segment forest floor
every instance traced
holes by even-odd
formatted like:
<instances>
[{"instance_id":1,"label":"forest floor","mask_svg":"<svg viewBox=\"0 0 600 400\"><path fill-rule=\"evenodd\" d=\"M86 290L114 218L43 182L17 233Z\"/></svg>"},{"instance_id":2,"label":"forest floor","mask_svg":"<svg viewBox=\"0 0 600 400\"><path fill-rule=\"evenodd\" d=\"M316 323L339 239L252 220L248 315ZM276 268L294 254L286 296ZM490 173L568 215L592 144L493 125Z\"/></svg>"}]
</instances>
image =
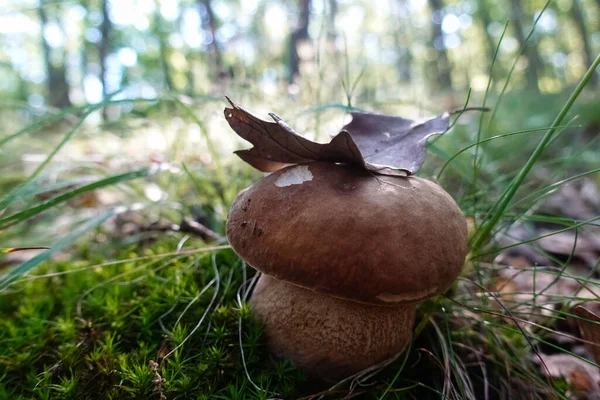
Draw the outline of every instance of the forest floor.
<instances>
[{"instance_id":1,"label":"forest floor","mask_svg":"<svg viewBox=\"0 0 600 400\"><path fill-rule=\"evenodd\" d=\"M363 374L336 383L317 381L285 360L274 359L266 350L263 331L246 303L254 271L235 255L224 238L224 224L232 199L241 190L262 177L230 152L244 146L227 127L221 111L226 104L222 98L174 99L136 104L133 112L113 123L81 125L80 120L98 111L99 106L90 106L36 119L31 124L16 124L13 136L0 137L3 173L0 179L0 247L6 249L0 259L0 399L119 399L123 398L188 399L448 398L459 399L600 398L600 301L600 144L599 99L582 95L553 132L546 136L569 94L548 96L515 93L505 96L490 113L464 113L449 133L429 141L427 162L418 175L435 180L454 197L469 221L472 248L462 274L447 294L419 305L413 341L407 352L375 373ZM274 110L255 99L246 104L241 98L239 104L262 115L274 111L300 132L310 132L322 140L342 127L346 106L337 103L296 109L291 101L278 103ZM403 104L363 102L360 108L394 115L415 110ZM51 249L8 252L7 248L45 246ZM529 162L531 170L516 187L515 182ZM514 192L503 210L497 207L513 188ZM532 159L543 139L549 138L538 158ZM483 228L491 234L479 240Z\"/></svg>"}]
</instances>

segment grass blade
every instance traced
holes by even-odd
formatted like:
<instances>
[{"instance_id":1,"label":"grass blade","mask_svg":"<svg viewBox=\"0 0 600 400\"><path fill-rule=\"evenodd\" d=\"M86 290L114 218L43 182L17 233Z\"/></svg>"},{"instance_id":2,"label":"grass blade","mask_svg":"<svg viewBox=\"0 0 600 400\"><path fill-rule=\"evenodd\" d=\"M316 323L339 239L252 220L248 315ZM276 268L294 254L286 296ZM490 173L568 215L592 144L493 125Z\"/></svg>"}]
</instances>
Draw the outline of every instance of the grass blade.
<instances>
[{"instance_id":1,"label":"grass blade","mask_svg":"<svg viewBox=\"0 0 600 400\"><path fill-rule=\"evenodd\" d=\"M46 158L26 180L15 189L10 192L0 200L0 210L5 208L17 198L17 194L20 189L34 180L52 160L64 145L69 141L86 119L90 115L95 111L107 105L112 97L120 92L116 92L109 95L101 102L89 108L70 131L66 133L61 141L50 153Z\"/></svg>"},{"instance_id":2,"label":"grass blade","mask_svg":"<svg viewBox=\"0 0 600 400\"><path fill-rule=\"evenodd\" d=\"M87 221L73 230L67 235L54 243L51 248L10 270L7 274L0 277L0 293L7 288L17 279L24 275L37 266L45 261L64 248L72 244L77 240L90 231L103 223L108 219L129 209L125 207L118 207L107 211L94 218Z\"/></svg>"},{"instance_id":3,"label":"grass blade","mask_svg":"<svg viewBox=\"0 0 600 400\"><path fill-rule=\"evenodd\" d=\"M487 142L492 141L511 136L524 134L531 133L541 132L551 128L546 127L542 128L536 128L518 131L493 136L479 141L471 144L463 148L450 157L442 166L435 179L439 181L442 174L451 162L457 157L461 154L470 149L476 146ZM565 129L569 127L575 127L573 126L566 125L557 127L559 129Z\"/></svg>"},{"instance_id":4,"label":"grass blade","mask_svg":"<svg viewBox=\"0 0 600 400\"><path fill-rule=\"evenodd\" d=\"M499 200L491 210L494 210L490 219L479 229L474 237L471 248L474 253L478 252L481 247L487 240L491 232L504 213L519 188L538 159L544 151L565 117L588 82L594 74L596 69L600 64L600 53L598 55L577 86L554 121L551 127L546 133L526 163L509 185L507 186Z\"/></svg>"},{"instance_id":5,"label":"grass blade","mask_svg":"<svg viewBox=\"0 0 600 400\"><path fill-rule=\"evenodd\" d=\"M473 176L471 184L471 192L472 194L476 192L476 187L478 175L478 170L479 148L480 150L479 144L481 141L481 133L483 124L484 114L485 113L481 113L478 128L476 140L475 152L473 160ZM483 100L482 107L485 108L491 85L493 78L493 69L499 53L501 45L507 29L509 21L506 21L501 35L497 44L491 64L490 69L489 77L486 88Z\"/></svg>"},{"instance_id":6,"label":"grass blade","mask_svg":"<svg viewBox=\"0 0 600 400\"><path fill-rule=\"evenodd\" d=\"M103 179L67 192L38 205L25 210L0 219L0 229L4 229L16 223L23 221L66 201L75 197L83 193L107 186L111 186L138 178L148 176L151 171L147 168L130 172Z\"/></svg>"},{"instance_id":7,"label":"grass blade","mask_svg":"<svg viewBox=\"0 0 600 400\"><path fill-rule=\"evenodd\" d=\"M30 250L43 250L50 249L47 247L14 247L12 248L0 248L0 254L4 254L21 251Z\"/></svg>"},{"instance_id":8,"label":"grass blade","mask_svg":"<svg viewBox=\"0 0 600 400\"><path fill-rule=\"evenodd\" d=\"M497 111L500 103L505 93L509 83L510 79L520 57L524 52L527 44L529 40L535 31L538 23L551 1L552 0L547 0L544 6L538 15L534 22L530 31L525 40L524 45L516 56L507 76L506 80L492 112L488 125L488 129L490 127L493 121Z\"/></svg>"},{"instance_id":9,"label":"grass blade","mask_svg":"<svg viewBox=\"0 0 600 400\"><path fill-rule=\"evenodd\" d=\"M58 113L53 115L47 116L38 121L32 123L28 125L14 133L10 135L0 139L0 147L24 134L28 133L42 127L42 125L53 122L56 122L61 120L68 115L87 110L89 107L89 105L85 105L85 106L70 108L63 110Z\"/></svg>"}]
</instances>

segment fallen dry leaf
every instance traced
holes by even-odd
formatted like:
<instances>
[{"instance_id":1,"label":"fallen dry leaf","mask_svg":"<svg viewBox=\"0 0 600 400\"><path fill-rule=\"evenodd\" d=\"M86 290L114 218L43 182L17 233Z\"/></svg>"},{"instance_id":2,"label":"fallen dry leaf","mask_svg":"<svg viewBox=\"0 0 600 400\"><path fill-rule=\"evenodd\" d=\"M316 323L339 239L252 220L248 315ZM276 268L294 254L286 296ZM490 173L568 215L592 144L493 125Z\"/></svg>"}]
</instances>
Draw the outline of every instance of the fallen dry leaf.
<instances>
[{"instance_id":1,"label":"fallen dry leaf","mask_svg":"<svg viewBox=\"0 0 600 400\"><path fill-rule=\"evenodd\" d=\"M575 232L565 231L566 232L553 233L554 231L547 229L540 229L535 233L539 236L546 236L536 241L540 248L551 254L555 254L565 256L572 256L577 257L584 261L589 267L593 267L597 262L600 251L600 238L591 233L585 232L579 232L576 236Z\"/></svg>"},{"instance_id":2,"label":"fallen dry leaf","mask_svg":"<svg viewBox=\"0 0 600 400\"><path fill-rule=\"evenodd\" d=\"M489 290L497 293L507 308L512 312L516 311L527 314L527 319L533 322L540 322L546 317L551 317L555 315L555 309L562 304L569 302L576 298L581 300L588 299L597 299L600 294L600 281L571 274L568 269L560 273L558 269L550 267L541 267L524 269L509 267L494 270L496 277L489 286ZM481 263L479 265L494 268L493 264Z\"/></svg>"},{"instance_id":3,"label":"fallen dry leaf","mask_svg":"<svg viewBox=\"0 0 600 400\"><path fill-rule=\"evenodd\" d=\"M571 258L571 264L575 264L575 261L580 261L585 264L586 268L592 268L597 262L600 255L600 235L595 227L591 226L582 228L576 233L572 231L557 232L557 229L551 229L531 224L527 226L521 223L512 225L508 232L498 236L499 246L512 246L495 258L497 262L514 266L512 260L518 257L524 257L530 265L551 265L553 262L548 255L560 256L561 259ZM530 241L531 243L518 244L524 241Z\"/></svg>"},{"instance_id":4,"label":"fallen dry leaf","mask_svg":"<svg viewBox=\"0 0 600 400\"><path fill-rule=\"evenodd\" d=\"M533 295L539 295L542 293L547 296L558 296L556 297L567 299L574 296L585 299L596 299L600 294L600 281L592 279L587 279L573 275L567 273L568 271L561 274L555 269L544 270L544 267L538 267L534 269L527 269L505 268L498 270L498 276L505 282L510 282L515 293ZM501 292L507 292L501 287L496 288ZM543 302L543 297L538 297L539 301Z\"/></svg>"},{"instance_id":5,"label":"fallen dry leaf","mask_svg":"<svg viewBox=\"0 0 600 400\"><path fill-rule=\"evenodd\" d=\"M564 186L546 200L541 206L541 210L546 213L565 216L570 218L584 220L592 219L598 215L600 211L600 191L593 176L591 176Z\"/></svg>"},{"instance_id":6,"label":"fallen dry leaf","mask_svg":"<svg viewBox=\"0 0 600 400\"><path fill-rule=\"evenodd\" d=\"M542 354L532 358L538 364L544 363L540 366L543 373L551 377L556 378L562 377L567 379L576 398L589 398L593 395L597 395L600 390L599 386L600 378L600 369L599 369L585 361L569 354L564 353L562 354L546 355Z\"/></svg>"},{"instance_id":7,"label":"fallen dry leaf","mask_svg":"<svg viewBox=\"0 0 600 400\"><path fill-rule=\"evenodd\" d=\"M598 384L592 380L592 377L585 371L581 369L577 369L570 372L568 379L575 394L582 396L587 396L591 391L598 392Z\"/></svg>"},{"instance_id":8,"label":"fallen dry leaf","mask_svg":"<svg viewBox=\"0 0 600 400\"><path fill-rule=\"evenodd\" d=\"M418 171L424 162L426 154L426 141L430 136L444 133L449 127L449 112L420 122L398 117L366 113L351 113L353 119L329 143L323 144L311 141L301 136L274 114L270 114L274 122L265 121L256 117L228 99L232 107L224 110L225 117L233 130L241 137L254 145L252 149L236 151L237 155L252 166L264 172L272 172L288 165L313 161L345 162L360 165L368 170L384 174L396 174L400 171L410 175Z\"/></svg>"},{"instance_id":9,"label":"fallen dry leaf","mask_svg":"<svg viewBox=\"0 0 600 400\"><path fill-rule=\"evenodd\" d=\"M600 317L596 314L582 305L578 305L573 308L572 312L579 317L576 321L583 338L588 341L595 344L585 343L588 350L592 353L596 363L600 363Z\"/></svg>"}]
</instances>

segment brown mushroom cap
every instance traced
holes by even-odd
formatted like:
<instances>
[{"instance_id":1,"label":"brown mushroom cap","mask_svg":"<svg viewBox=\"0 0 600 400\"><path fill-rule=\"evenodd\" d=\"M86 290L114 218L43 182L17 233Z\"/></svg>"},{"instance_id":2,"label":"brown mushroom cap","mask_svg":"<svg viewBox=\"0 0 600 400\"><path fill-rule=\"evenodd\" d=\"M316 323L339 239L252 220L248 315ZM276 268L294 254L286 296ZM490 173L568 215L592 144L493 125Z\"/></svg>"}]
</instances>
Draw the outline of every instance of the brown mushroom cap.
<instances>
[{"instance_id":1,"label":"brown mushroom cap","mask_svg":"<svg viewBox=\"0 0 600 400\"><path fill-rule=\"evenodd\" d=\"M274 277L317 292L362 303L391 305L416 302L435 295L450 285L460 272L467 252L467 228L464 216L450 195L434 182L415 177L378 176L353 166L322 162L316 162L287 167L271 174L253 186L239 193L232 206L227 223L227 236L235 252L255 268Z\"/></svg>"}]
</instances>

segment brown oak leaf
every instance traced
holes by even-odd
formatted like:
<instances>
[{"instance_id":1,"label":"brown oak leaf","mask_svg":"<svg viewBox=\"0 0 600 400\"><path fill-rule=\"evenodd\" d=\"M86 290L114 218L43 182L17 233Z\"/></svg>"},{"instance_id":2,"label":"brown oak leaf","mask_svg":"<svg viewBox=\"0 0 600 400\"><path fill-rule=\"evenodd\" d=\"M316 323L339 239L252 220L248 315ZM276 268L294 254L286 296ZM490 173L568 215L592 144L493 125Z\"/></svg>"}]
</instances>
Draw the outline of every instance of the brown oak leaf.
<instances>
[{"instance_id":1,"label":"brown oak leaf","mask_svg":"<svg viewBox=\"0 0 600 400\"><path fill-rule=\"evenodd\" d=\"M600 363L600 316L585 307L584 307L585 304L575 306L572 311L579 318L576 320L583 338L589 342L585 344L593 355L596 363Z\"/></svg>"},{"instance_id":2,"label":"brown oak leaf","mask_svg":"<svg viewBox=\"0 0 600 400\"><path fill-rule=\"evenodd\" d=\"M420 121L415 121L404 118L371 113L351 113L353 119L328 143L316 143L301 136L274 114L269 114L274 121L265 121L253 115L227 98L232 107L224 110L225 117L233 130L241 137L254 145L252 149L236 151L237 155L254 167L265 172L272 172L288 165L313 161L325 161L357 164L368 170L383 174L404 174L411 175L417 172L424 162L426 154L426 141L431 136L445 133L449 126L449 113Z\"/></svg>"}]
</instances>

